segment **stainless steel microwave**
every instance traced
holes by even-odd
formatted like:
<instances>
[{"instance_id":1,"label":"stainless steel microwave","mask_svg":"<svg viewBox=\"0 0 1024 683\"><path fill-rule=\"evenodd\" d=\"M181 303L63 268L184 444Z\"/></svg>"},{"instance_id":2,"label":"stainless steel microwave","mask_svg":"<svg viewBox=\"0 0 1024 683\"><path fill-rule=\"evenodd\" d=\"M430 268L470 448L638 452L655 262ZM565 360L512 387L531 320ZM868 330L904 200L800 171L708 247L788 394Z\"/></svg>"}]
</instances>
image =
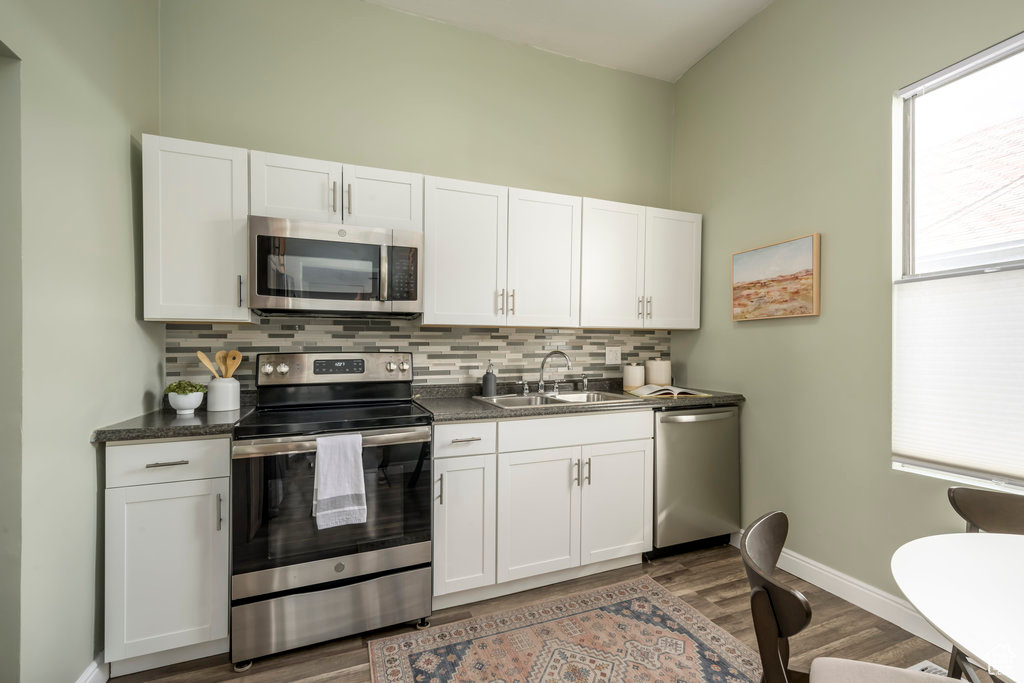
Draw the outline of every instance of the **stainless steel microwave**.
<instances>
[{"instance_id":1,"label":"stainless steel microwave","mask_svg":"<svg viewBox=\"0 0 1024 683\"><path fill-rule=\"evenodd\" d=\"M300 314L345 317L414 317L423 311L422 285L423 234L416 231L356 227L340 224L320 223L250 215L249 226L250 308L262 315Z\"/></svg>"}]
</instances>

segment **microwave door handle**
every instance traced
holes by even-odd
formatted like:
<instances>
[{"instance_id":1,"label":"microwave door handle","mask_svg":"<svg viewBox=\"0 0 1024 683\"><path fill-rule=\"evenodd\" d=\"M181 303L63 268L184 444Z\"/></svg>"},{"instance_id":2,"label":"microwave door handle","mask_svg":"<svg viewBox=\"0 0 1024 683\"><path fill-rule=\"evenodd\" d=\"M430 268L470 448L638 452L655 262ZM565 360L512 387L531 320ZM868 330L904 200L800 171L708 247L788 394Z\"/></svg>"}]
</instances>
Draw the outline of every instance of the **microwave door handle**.
<instances>
[{"instance_id":1,"label":"microwave door handle","mask_svg":"<svg viewBox=\"0 0 1024 683\"><path fill-rule=\"evenodd\" d=\"M389 247L386 245L380 245L380 290L379 297L380 301L387 301L389 295L388 278L389 280L388 272L389 270L388 265Z\"/></svg>"}]
</instances>

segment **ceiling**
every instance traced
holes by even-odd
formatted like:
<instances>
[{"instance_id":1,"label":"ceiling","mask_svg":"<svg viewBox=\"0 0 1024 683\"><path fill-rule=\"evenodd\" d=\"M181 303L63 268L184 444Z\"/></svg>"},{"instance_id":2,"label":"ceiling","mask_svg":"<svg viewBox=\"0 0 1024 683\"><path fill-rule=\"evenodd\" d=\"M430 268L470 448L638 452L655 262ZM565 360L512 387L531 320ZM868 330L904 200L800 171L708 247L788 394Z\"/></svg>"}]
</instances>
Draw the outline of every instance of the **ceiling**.
<instances>
[{"instance_id":1,"label":"ceiling","mask_svg":"<svg viewBox=\"0 0 1024 683\"><path fill-rule=\"evenodd\" d=\"M673 83L693 65L767 5L772 0L368 0L376 4L598 65L642 75Z\"/></svg>"}]
</instances>

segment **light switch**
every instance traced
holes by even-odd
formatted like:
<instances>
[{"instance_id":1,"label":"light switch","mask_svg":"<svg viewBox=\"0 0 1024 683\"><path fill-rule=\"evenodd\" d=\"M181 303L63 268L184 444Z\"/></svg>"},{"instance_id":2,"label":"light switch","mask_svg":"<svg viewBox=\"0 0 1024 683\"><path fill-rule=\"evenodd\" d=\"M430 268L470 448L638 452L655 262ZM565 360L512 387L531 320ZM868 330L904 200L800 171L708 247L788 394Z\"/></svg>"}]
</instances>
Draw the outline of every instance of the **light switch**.
<instances>
[{"instance_id":1,"label":"light switch","mask_svg":"<svg viewBox=\"0 0 1024 683\"><path fill-rule=\"evenodd\" d=\"M622 360L621 351L621 347L609 347L605 346L605 364L610 366L621 364Z\"/></svg>"}]
</instances>

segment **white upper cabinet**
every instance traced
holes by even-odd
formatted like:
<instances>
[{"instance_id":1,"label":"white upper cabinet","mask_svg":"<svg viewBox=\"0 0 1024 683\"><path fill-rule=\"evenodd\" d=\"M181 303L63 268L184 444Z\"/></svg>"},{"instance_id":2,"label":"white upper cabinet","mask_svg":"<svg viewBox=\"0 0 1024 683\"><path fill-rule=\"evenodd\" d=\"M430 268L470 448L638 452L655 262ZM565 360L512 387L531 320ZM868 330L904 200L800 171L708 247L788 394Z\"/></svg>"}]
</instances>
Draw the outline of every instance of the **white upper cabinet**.
<instances>
[{"instance_id":1,"label":"white upper cabinet","mask_svg":"<svg viewBox=\"0 0 1024 683\"><path fill-rule=\"evenodd\" d=\"M387 228L423 231L423 176L419 174L345 164L343 170L344 192L342 198L343 222L358 226Z\"/></svg>"},{"instance_id":2,"label":"white upper cabinet","mask_svg":"<svg viewBox=\"0 0 1024 683\"><path fill-rule=\"evenodd\" d=\"M256 151L250 151L250 213L254 215L301 220L342 223L341 196L342 164L334 162Z\"/></svg>"},{"instance_id":3,"label":"white upper cabinet","mask_svg":"<svg viewBox=\"0 0 1024 683\"><path fill-rule=\"evenodd\" d=\"M508 294L506 284L507 237L508 217L508 187L427 176L425 180L424 205L424 324L479 325L500 325L505 323Z\"/></svg>"},{"instance_id":4,"label":"white upper cabinet","mask_svg":"<svg viewBox=\"0 0 1024 683\"><path fill-rule=\"evenodd\" d=\"M541 192L509 188L507 311L506 321L508 325L579 327L580 273L580 244L582 228L582 198Z\"/></svg>"},{"instance_id":5,"label":"white upper cabinet","mask_svg":"<svg viewBox=\"0 0 1024 683\"><path fill-rule=\"evenodd\" d=\"M700 214L688 213L647 207L646 212L646 225L644 271L644 326L649 328L668 329L699 329L700 313L701 234L702 218Z\"/></svg>"},{"instance_id":6,"label":"white upper cabinet","mask_svg":"<svg viewBox=\"0 0 1024 683\"><path fill-rule=\"evenodd\" d=\"M251 322L247 300L247 218L248 150L143 134L144 316L146 320L177 321Z\"/></svg>"},{"instance_id":7,"label":"white upper cabinet","mask_svg":"<svg viewBox=\"0 0 1024 683\"><path fill-rule=\"evenodd\" d=\"M640 328L644 326L643 294L644 280L644 243L646 208L642 206L585 198L583 202L583 227L581 305L581 327L628 328Z\"/></svg>"}]
</instances>

